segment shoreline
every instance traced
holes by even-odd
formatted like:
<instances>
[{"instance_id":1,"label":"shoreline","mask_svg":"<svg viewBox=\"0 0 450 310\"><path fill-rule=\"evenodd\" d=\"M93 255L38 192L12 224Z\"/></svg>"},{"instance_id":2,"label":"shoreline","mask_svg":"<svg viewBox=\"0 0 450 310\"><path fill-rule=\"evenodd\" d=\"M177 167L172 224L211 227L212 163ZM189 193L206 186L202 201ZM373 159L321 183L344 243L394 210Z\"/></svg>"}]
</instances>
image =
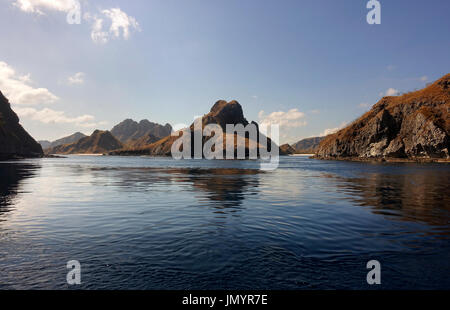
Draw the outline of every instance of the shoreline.
<instances>
[{"instance_id":1,"label":"shoreline","mask_svg":"<svg viewBox=\"0 0 450 310\"><path fill-rule=\"evenodd\" d=\"M337 161L362 162L373 163L437 163L450 164L450 158L446 159L447 158L406 158L384 157L369 158L361 157L322 157L313 155L309 158L320 160Z\"/></svg>"}]
</instances>

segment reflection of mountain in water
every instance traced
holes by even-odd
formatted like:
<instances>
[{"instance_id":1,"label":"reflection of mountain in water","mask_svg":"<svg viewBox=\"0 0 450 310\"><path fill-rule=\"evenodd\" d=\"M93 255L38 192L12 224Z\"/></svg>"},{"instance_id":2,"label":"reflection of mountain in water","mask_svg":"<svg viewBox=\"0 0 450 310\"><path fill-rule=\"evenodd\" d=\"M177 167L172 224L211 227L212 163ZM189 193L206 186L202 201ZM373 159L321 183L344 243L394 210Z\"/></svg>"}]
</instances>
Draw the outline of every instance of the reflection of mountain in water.
<instances>
[{"instance_id":1,"label":"reflection of mountain in water","mask_svg":"<svg viewBox=\"0 0 450 310\"><path fill-rule=\"evenodd\" d=\"M362 176L364 177L346 178L337 177L338 182L337 187L347 193L351 193L353 201L362 206L367 206L371 207L374 213L389 216L395 216L407 221L420 221L432 225L443 226L448 225L450 218L450 190L448 186L450 182L450 172L446 171L423 170L416 173L401 174L385 173L373 173Z\"/></svg>"},{"instance_id":2,"label":"reflection of mountain in water","mask_svg":"<svg viewBox=\"0 0 450 310\"><path fill-rule=\"evenodd\" d=\"M0 163L0 176L1 174L0 183L0 214L11 210L7 207L11 205L12 199L16 196L19 190L22 180L27 178L34 177L36 170L40 169L40 166L38 165L26 163Z\"/></svg>"},{"instance_id":3,"label":"reflection of mountain in water","mask_svg":"<svg viewBox=\"0 0 450 310\"><path fill-rule=\"evenodd\" d=\"M260 171L259 170L241 169L192 169L187 173L195 189L198 189L204 192L207 199L215 203L215 208L224 210L230 208L235 208L240 207L245 195L254 194L259 182L257 175Z\"/></svg>"},{"instance_id":4,"label":"reflection of mountain in water","mask_svg":"<svg viewBox=\"0 0 450 310\"><path fill-rule=\"evenodd\" d=\"M151 191L154 186L159 185L167 185L175 183L182 185L189 185L190 189L199 200L214 204L214 208L223 211L240 207L246 195L254 194L259 184L258 174L262 173L260 170L252 169L216 168L212 169L200 168L155 168L151 167L125 168L120 168L94 168L90 169L94 176L101 171L102 175L106 170L113 174L114 182L119 187L142 191Z\"/></svg>"}]
</instances>

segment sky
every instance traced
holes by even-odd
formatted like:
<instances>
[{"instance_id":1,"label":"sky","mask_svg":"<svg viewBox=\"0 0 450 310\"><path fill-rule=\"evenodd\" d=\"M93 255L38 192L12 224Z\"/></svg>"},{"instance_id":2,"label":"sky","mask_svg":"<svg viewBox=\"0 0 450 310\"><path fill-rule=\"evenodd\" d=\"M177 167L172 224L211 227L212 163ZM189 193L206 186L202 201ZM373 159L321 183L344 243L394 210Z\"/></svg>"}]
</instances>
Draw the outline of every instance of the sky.
<instances>
[{"instance_id":1,"label":"sky","mask_svg":"<svg viewBox=\"0 0 450 310\"><path fill-rule=\"evenodd\" d=\"M381 24L367 24L366 17L370 10L366 8L368 0L348 1L322 0L226 0L114 0L0 0L0 90L8 97L24 128L37 140L54 140L78 131L89 134L96 129L108 130L126 118L172 124L176 127L192 123L194 116L206 114L218 99L240 101L247 119L269 124L278 123L281 127L280 142L292 143L304 138L328 134L351 122L386 95L394 95L420 88L450 72L450 1L381 0ZM79 2L80 24L74 23L73 13Z\"/></svg>"}]
</instances>

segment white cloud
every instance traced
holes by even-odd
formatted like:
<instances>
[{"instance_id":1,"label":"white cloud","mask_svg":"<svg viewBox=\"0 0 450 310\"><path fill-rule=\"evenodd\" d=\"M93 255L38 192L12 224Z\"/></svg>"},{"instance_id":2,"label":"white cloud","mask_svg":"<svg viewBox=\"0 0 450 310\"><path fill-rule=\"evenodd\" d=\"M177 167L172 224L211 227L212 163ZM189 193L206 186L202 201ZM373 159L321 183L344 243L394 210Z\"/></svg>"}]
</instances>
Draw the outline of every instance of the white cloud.
<instances>
[{"instance_id":1,"label":"white cloud","mask_svg":"<svg viewBox=\"0 0 450 310\"><path fill-rule=\"evenodd\" d=\"M393 88L389 88L386 92L385 95L388 96L396 96L399 92L398 90Z\"/></svg>"},{"instance_id":2,"label":"white cloud","mask_svg":"<svg viewBox=\"0 0 450 310\"><path fill-rule=\"evenodd\" d=\"M45 10L53 11L68 12L77 7L79 2L76 0L15 0L14 5L23 11L30 13L43 14Z\"/></svg>"},{"instance_id":3,"label":"white cloud","mask_svg":"<svg viewBox=\"0 0 450 310\"><path fill-rule=\"evenodd\" d=\"M92 15L88 13L84 16L86 20L92 20L91 39L96 43L100 44L104 44L108 42L111 37L119 38L123 37L125 40L129 39L131 31L141 31L139 24L134 17L128 15L119 8L113 8L107 9L101 11L102 16ZM110 22L109 31L104 30L103 27L105 23L105 19L108 19Z\"/></svg>"},{"instance_id":4,"label":"white cloud","mask_svg":"<svg viewBox=\"0 0 450 310\"><path fill-rule=\"evenodd\" d=\"M312 110L309 112L312 114L319 114L320 112L320 110L316 109Z\"/></svg>"},{"instance_id":5,"label":"white cloud","mask_svg":"<svg viewBox=\"0 0 450 310\"><path fill-rule=\"evenodd\" d=\"M358 107L361 108L366 109L364 108L369 108L371 105L370 104L366 102L363 102L359 104Z\"/></svg>"},{"instance_id":6,"label":"white cloud","mask_svg":"<svg viewBox=\"0 0 450 310\"><path fill-rule=\"evenodd\" d=\"M424 82L428 81L428 77L427 76L423 76L419 79Z\"/></svg>"},{"instance_id":7,"label":"white cloud","mask_svg":"<svg viewBox=\"0 0 450 310\"><path fill-rule=\"evenodd\" d=\"M45 124L71 124L86 128L94 127L105 124L105 122L100 122L96 123L93 115L83 115L75 117L69 117L62 111L58 111L47 108L38 109L30 106L43 105L54 102L59 99L58 97L45 88L35 88L30 85L31 81L31 74L22 75L18 75L14 69L6 63L0 61L0 89L9 100L14 107L15 112L21 117L41 122ZM81 75L78 73L73 76L79 78L73 80L76 82L80 82Z\"/></svg>"},{"instance_id":8,"label":"white cloud","mask_svg":"<svg viewBox=\"0 0 450 310\"><path fill-rule=\"evenodd\" d=\"M46 108L39 110L32 108L16 108L15 110L17 114L21 117L27 118L32 120L41 122L45 124L73 124L82 127L88 128L93 127L104 124L104 122L96 123L94 122L95 118L91 115L84 115L76 117L70 117L66 115L64 111L57 111L52 109Z\"/></svg>"},{"instance_id":9,"label":"white cloud","mask_svg":"<svg viewBox=\"0 0 450 310\"><path fill-rule=\"evenodd\" d=\"M12 104L21 105L30 105L47 104L52 103L59 99L58 97L45 88L35 88L30 85L31 81L31 75L29 74L21 76L17 74L15 70L5 62L0 61L0 89Z\"/></svg>"},{"instance_id":10,"label":"white cloud","mask_svg":"<svg viewBox=\"0 0 450 310\"><path fill-rule=\"evenodd\" d=\"M122 29L124 39L128 39L130 32L130 28L140 31L140 28L138 23L134 17L129 16L119 8L114 8L107 10L103 10L102 13L109 18L110 18L111 22L110 31L114 36L119 38L121 33L120 29Z\"/></svg>"},{"instance_id":11,"label":"white cloud","mask_svg":"<svg viewBox=\"0 0 450 310\"><path fill-rule=\"evenodd\" d=\"M82 84L84 83L84 79L85 75L83 72L78 72L72 76L68 77L68 83L71 85L78 84Z\"/></svg>"},{"instance_id":12,"label":"white cloud","mask_svg":"<svg viewBox=\"0 0 450 310\"><path fill-rule=\"evenodd\" d=\"M319 135L320 137L327 136L331 134L333 134L337 132L341 129L347 126L347 122L343 122L339 127L334 128L326 129Z\"/></svg>"},{"instance_id":13,"label":"white cloud","mask_svg":"<svg viewBox=\"0 0 450 310\"><path fill-rule=\"evenodd\" d=\"M298 109L292 109L286 112L283 111L273 112L267 115L266 116L264 111L260 111L258 115L261 125L269 126L270 125L277 124L281 127L288 127L295 128L299 127L306 126L307 122L302 120L306 115L302 112L298 111Z\"/></svg>"}]
</instances>

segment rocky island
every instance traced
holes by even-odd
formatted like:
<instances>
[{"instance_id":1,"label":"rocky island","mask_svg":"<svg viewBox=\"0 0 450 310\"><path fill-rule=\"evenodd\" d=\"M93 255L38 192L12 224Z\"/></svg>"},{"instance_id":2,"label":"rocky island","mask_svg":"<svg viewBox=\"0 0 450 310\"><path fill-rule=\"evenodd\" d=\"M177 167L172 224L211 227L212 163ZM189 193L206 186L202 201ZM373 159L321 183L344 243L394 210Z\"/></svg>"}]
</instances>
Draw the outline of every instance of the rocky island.
<instances>
[{"instance_id":1,"label":"rocky island","mask_svg":"<svg viewBox=\"0 0 450 310\"><path fill-rule=\"evenodd\" d=\"M201 120L202 124L201 123L202 128L209 124L218 124L225 133L227 123L233 125L242 124L244 127L250 124L244 116L242 106L235 100L228 102L224 100L219 100L214 104L209 113L204 115ZM177 134L168 136L155 142L144 145L139 145L139 147L130 146L110 152L109 155L141 155L164 156L170 156L173 143L181 136L181 131ZM226 150L226 143L227 139L234 141L234 148L236 153L238 145L234 135L229 135L224 133L223 145L224 144L223 150ZM244 142L245 154L249 155L250 137L246 136ZM194 123L189 126L191 132L193 142ZM270 150L272 143L270 139L268 139L268 145L267 149ZM261 147L258 136L256 143L257 147ZM259 128L257 122L252 122L256 127L259 133ZM205 143L210 137L204 137L202 142ZM285 154L282 149L280 149L280 154Z\"/></svg>"},{"instance_id":2,"label":"rocky island","mask_svg":"<svg viewBox=\"0 0 450 310\"><path fill-rule=\"evenodd\" d=\"M367 112L348 126L334 134L328 136L320 142L315 158L326 159L379 160L410 161L449 161L450 139L450 120L449 116L450 102L450 73L423 89L398 96L384 97Z\"/></svg>"}]
</instances>

